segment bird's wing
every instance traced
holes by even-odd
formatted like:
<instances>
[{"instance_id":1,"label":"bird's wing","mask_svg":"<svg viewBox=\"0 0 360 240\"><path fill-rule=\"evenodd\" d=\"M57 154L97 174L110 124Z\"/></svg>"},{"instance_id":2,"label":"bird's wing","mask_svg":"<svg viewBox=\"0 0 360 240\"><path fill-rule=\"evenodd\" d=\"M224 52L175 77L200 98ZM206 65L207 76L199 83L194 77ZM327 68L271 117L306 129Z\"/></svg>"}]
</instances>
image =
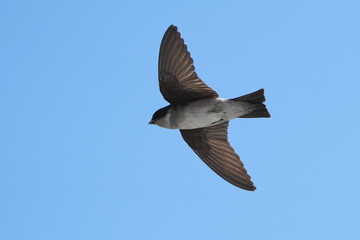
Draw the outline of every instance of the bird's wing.
<instances>
[{"instance_id":1,"label":"bird's wing","mask_svg":"<svg viewBox=\"0 0 360 240\"><path fill-rule=\"evenodd\" d=\"M193 150L209 167L225 180L238 187L247 190L254 191L256 188L252 181L239 157L229 143L227 137L228 133L227 131L229 123L228 121L221 124L209 127L189 130L180 130L183 138Z\"/></svg>"},{"instance_id":2,"label":"bird's wing","mask_svg":"<svg viewBox=\"0 0 360 240\"><path fill-rule=\"evenodd\" d=\"M163 96L169 103L174 104L187 102L205 98L214 98L219 97L217 93L209 87L198 77L193 64L193 60L190 55L185 44L178 31L176 26L171 25L164 34L160 47L158 69L160 90Z\"/></svg>"}]
</instances>

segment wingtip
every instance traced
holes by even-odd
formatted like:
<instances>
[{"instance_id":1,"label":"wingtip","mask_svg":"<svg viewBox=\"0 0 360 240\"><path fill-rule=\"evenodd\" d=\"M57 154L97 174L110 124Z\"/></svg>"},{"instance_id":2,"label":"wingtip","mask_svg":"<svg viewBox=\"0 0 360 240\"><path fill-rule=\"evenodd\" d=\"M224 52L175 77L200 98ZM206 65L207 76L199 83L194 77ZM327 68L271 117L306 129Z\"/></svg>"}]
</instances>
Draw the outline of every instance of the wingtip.
<instances>
[{"instance_id":1,"label":"wingtip","mask_svg":"<svg viewBox=\"0 0 360 240\"><path fill-rule=\"evenodd\" d=\"M248 191L255 191L257 189L252 181L249 179L246 181L240 180L242 181L230 181L226 179L224 180L226 180L233 185L241 189ZM249 176L248 176L249 178L251 177Z\"/></svg>"},{"instance_id":2,"label":"wingtip","mask_svg":"<svg viewBox=\"0 0 360 240\"><path fill-rule=\"evenodd\" d=\"M177 31L178 33L178 29L175 25L171 24L167 29L163 37L163 41L162 39L163 42L165 38L166 40L169 36L173 35L176 35Z\"/></svg>"},{"instance_id":3,"label":"wingtip","mask_svg":"<svg viewBox=\"0 0 360 240\"><path fill-rule=\"evenodd\" d=\"M177 30L178 29L177 26L176 26L172 24L168 27L168 30L172 29Z\"/></svg>"},{"instance_id":4,"label":"wingtip","mask_svg":"<svg viewBox=\"0 0 360 240\"><path fill-rule=\"evenodd\" d=\"M252 186L250 185L246 186L242 185L240 186L236 186L238 187L245 190L250 191L255 191L256 189L256 188L253 184Z\"/></svg>"}]
</instances>

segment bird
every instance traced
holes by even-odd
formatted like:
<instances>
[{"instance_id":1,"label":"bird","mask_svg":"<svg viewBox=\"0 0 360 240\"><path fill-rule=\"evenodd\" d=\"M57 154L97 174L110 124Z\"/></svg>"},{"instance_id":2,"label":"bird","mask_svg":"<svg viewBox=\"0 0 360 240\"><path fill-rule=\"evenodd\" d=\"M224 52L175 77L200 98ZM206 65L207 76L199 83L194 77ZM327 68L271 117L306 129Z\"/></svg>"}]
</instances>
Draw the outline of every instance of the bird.
<instances>
[{"instance_id":1,"label":"bird","mask_svg":"<svg viewBox=\"0 0 360 240\"><path fill-rule=\"evenodd\" d=\"M271 117L264 103L265 102L264 89L258 90L252 93L235 98L229 99L220 97L213 89L208 86L200 79L195 71L193 60L183 39L176 26L170 25L166 31L162 39L159 52L158 67L158 78L160 91L166 101L171 104L158 110L154 113L149 124L153 124L163 128L172 129L179 129L184 140L199 157L207 165L216 173L224 179L235 186L245 190L252 191L256 189L239 156L231 146L228 140L228 131L229 121L236 118L267 118Z\"/></svg>"}]
</instances>

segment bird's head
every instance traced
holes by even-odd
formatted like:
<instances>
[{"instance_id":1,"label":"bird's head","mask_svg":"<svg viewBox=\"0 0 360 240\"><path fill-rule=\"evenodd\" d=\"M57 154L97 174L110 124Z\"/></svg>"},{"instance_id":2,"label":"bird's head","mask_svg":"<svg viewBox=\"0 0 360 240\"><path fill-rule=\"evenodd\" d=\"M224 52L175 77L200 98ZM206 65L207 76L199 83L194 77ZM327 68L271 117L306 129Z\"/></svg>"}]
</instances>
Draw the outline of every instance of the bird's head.
<instances>
[{"instance_id":1,"label":"bird's head","mask_svg":"<svg viewBox=\"0 0 360 240\"><path fill-rule=\"evenodd\" d=\"M162 127L166 127L166 126L168 123L168 113L171 108L171 106L170 105L156 111L153 115L151 121L147 124L155 124Z\"/></svg>"}]
</instances>

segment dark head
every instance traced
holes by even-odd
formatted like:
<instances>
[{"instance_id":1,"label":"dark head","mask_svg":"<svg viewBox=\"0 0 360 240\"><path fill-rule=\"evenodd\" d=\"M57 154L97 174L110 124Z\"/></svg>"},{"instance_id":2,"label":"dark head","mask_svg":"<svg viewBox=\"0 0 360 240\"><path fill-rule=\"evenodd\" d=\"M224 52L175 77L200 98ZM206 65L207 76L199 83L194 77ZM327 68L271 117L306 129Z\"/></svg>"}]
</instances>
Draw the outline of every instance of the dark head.
<instances>
[{"instance_id":1,"label":"dark head","mask_svg":"<svg viewBox=\"0 0 360 240\"><path fill-rule=\"evenodd\" d=\"M158 110L154 113L150 122L148 123L151 124L158 124L160 120L164 119L164 118L167 114L170 109L171 109L171 105L169 105L165 107Z\"/></svg>"}]
</instances>

